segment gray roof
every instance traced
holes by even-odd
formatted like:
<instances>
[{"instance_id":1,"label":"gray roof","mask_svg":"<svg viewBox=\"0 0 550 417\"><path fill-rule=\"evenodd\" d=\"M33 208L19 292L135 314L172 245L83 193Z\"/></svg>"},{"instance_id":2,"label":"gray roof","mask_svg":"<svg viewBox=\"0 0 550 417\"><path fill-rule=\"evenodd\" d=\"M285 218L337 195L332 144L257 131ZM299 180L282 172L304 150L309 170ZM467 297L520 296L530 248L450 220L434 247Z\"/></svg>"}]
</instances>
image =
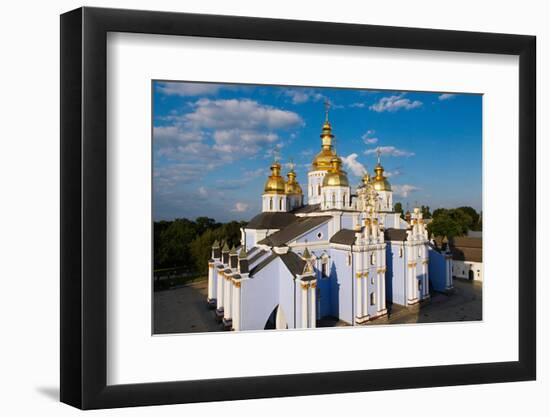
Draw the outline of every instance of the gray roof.
<instances>
[{"instance_id":1,"label":"gray roof","mask_svg":"<svg viewBox=\"0 0 550 417\"><path fill-rule=\"evenodd\" d=\"M312 217L299 217L293 222L283 229L273 234L258 242L259 244L263 244L271 246L279 246L288 242L327 221L333 217L331 216L316 216Z\"/></svg>"},{"instance_id":2,"label":"gray roof","mask_svg":"<svg viewBox=\"0 0 550 417\"><path fill-rule=\"evenodd\" d=\"M251 264L253 263L266 253L266 251L262 250L260 250L260 251L252 256L249 260L249 264Z\"/></svg>"},{"instance_id":3,"label":"gray roof","mask_svg":"<svg viewBox=\"0 0 550 417\"><path fill-rule=\"evenodd\" d=\"M330 240L330 243L334 243L347 245L351 245L355 243L356 237L355 235L356 231L348 229L341 229L341 230L334 234Z\"/></svg>"},{"instance_id":4,"label":"gray roof","mask_svg":"<svg viewBox=\"0 0 550 417\"><path fill-rule=\"evenodd\" d=\"M451 251L453 260L457 260L475 262L482 262L482 248L460 247L451 247Z\"/></svg>"},{"instance_id":5,"label":"gray roof","mask_svg":"<svg viewBox=\"0 0 550 417\"><path fill-rule=\"evenodd\" d=\"M406 241L407 239L407 229L406 229L387 228L389 229L385 229L384 234L385 240L390 241Z\"/></svg>"},{"instance_id":6,"label":"gray roof","mask_svg":"<svg viewBox=\"0 0 550 417\"><path fill-rule=\"evenodd\" d=\"M293 213L309 213L321 211L320 208L320 204L312 204L310 205L306 205L297 209L294 210Z\"/></svg>"},{"instance_id":7,"label":"gray roof","mask_svg":"<svg viewBox=\"0 0 550 417\"><path fill-rule=\"evenodd\" d=\"M265 212L259 214L252 218L245 228L248 229L281 229L285 227L296 219L296 217L294 214L285 212Z\"/></svg>"},{"instance_id":8,"label":"gray roof","mask_svg":"<svg viewBox=\"0 0 550 417\"><path fill-rule=\"evenodd\" d=\"M304 270L306 263L300 256L293 252L286 252L288 253L279 255L281 259L286 266L293 275L302 274Z\"/></svg>"},{"instance_id":9,"label":"gray roof","mask_svg":"<svg viewBox=\"0 0 550 417\"><path fill-rule=\"evenodd\" d=\"M482 262L482 238L468 237L455 237L451 239L450 244L452 255L454 260L458 260L476 262Z\"/></svg>"},{"instance_id":10,"label":"gray roof","mask_svg":"<svg viewBox=\"0 0 550 417\"><path fill-rule=\"evenodd\" d=\"M273 260L277 257L277 255L272 253L267 257L256 265L255 267L250 270L249 275L252 276L254 275L269 264Z\"/></svg>"}]
</instances>

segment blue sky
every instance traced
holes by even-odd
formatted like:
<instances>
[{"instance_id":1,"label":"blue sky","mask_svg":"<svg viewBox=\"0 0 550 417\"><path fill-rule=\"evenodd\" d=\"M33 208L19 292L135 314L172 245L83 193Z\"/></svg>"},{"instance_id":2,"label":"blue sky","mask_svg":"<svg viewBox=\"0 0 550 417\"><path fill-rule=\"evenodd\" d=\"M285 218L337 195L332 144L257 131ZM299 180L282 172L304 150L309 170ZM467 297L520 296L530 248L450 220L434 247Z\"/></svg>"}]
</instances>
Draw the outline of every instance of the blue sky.
<instances>
[{"instance_id":1,"label":"blue sky","mask_svg":"<svg viewBox=\"0 0 550 417\"><path fill-rule=\"evenodd\" d=\"M261 196L275 148L285 168L292 160L296 166L297 178L306 190L308 168L321 145L319 136L325 116L325 101L330 102L330 119L336 139L336 150L342 158L351 184L357 185L365 168L372 173L376 160L376 149L380 147L382 162L394 191L394 202L401 201L404 206L427 205L432 208L469 205L481 211L482 167L482 95L319 88L153 81L153 200L154 220L208 216L220 221L248 220L261 210Z\"/></svg>"}]
</instances>

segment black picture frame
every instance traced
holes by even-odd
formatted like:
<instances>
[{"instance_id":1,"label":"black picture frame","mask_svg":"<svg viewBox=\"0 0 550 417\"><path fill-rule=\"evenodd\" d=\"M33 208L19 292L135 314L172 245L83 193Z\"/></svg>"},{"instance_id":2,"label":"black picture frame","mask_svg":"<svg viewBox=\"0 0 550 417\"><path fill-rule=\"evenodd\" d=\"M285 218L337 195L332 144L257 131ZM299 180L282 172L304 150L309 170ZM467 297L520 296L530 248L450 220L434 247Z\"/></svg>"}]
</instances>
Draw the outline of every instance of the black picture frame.
<instances>
[{"instance_id":1,"label":"black picture frame","mask_svg":"<svg viewBox=\"0 0 550 417\"><path fill-rule=\"evenodd\" d=\"M84 7L61 15L61 306L61 401L81 409L89 409L337 393L534 380L536 376L536 69L536 38L531 36L364 25L241 17L95 8ZM519 59L519 224L519 361L507 362L267 376L107 386L107 313L106 309L107 181L106 100L107 92L106 51L108 32L120 32L328 44L517 55Z\"/></svg>"}]
</instances>

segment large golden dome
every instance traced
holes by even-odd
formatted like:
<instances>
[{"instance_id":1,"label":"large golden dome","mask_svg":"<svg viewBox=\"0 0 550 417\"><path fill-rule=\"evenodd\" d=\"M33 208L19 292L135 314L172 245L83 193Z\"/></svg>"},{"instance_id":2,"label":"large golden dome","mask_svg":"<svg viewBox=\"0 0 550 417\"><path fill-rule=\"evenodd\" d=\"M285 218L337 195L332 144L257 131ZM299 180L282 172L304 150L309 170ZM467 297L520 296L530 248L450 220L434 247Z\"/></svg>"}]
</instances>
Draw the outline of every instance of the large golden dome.
<instances>
[{"instance_id":1,"label":"large golden dome","mask_svg":"<svg viewBox=\"0 0 550 417\"><path fill-rule=\"evenodd\" d=\"M391 186L391 185L385 176L383 175L384 169L380 163L379 161L375 167L375 171L376 175L372 180L373 186L376 191L392 191Z\"/></svg>"},{"instance_id":2,"label":"large golden dome","mask_svg":"<svg viewBox=\"0 0 550 417\"><path fill-rule=\"evenodd\" d=\"M265 184L264 189L265 193L282 194L285 192L285 181L280 175L281 166L278 162L274 162L271 167L272 174L268 178Z\"/></svg>"},{"instance_id":3,"label":"large golden dome","mask_svg":"<svg viewBox=\"0 0 550 417\"><path fill-rule=\"evenodd\" d=\"M288 175L288 180L285 184L285 193L291 195L299 195L303 194L301 187L296 179L296 175L294 171L295 170L292 170L288 172L287 177Z\"/></svg>"},{"instance_id":4,"label":"large golden dome","mask_svg":"<svg viewBox=\"0 0 550 417\"><path fill-rule=\"evenodd\" d=\"M329 172L324 176L323 181L323 187L328 186L349 186L348 178L345 172L341 170L341 160L337 157L333 157L331 161L331 167Z\"/></svg>"}]
</instances>

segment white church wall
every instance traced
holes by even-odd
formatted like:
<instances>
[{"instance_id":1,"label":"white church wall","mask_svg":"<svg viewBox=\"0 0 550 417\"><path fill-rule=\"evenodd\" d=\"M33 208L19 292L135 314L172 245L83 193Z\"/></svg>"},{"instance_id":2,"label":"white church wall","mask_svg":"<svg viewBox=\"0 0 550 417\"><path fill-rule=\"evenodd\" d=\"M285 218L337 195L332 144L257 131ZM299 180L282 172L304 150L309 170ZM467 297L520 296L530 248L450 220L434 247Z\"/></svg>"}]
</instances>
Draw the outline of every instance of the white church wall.
<instances>
[{"instance_id":1,"label":"white church wall","mask_svg":"<svg viewBox=\"0 0 550 417\"><path fill-rule=\"evenodd\" d=\"M281 269L282 262L280 258L276 258L268 265L258 272L253 278L243 281L241 285L241 330L263 330L270 315L275 308L279 303L279 281L276 277L285 275Z\"/></svg>"},{"instance_id":2,"label":"white church wall","mask_svg":"<svg viewBox=\"0 0 550 417\"><path fill-rule=\"evenodd\" d=\"M331 248L330 253L332 262L331 275L331 279L335 279L335 288L336 292L333 296L333 310L337 312L337 316L341 320L351 324L353 323L353 294L354 280L351 262L349 262L348 251Z\"/></svg>"},{"instance_id":3,"label":"white church wall","mask_svg":"<svg viewBox=\"0 0 550 417\"><path fill-rule=\"evenodd\" d=\"M483 270L482 263L478 262L465 261L457 260L452 260L452 273L455 278L470 279L470 274L469 270L473 272L473 280L479 281L483 281Z\"/></svg>"},{"instance_id":4,"label":"white church wall","mask_svg":"<svg viewBox=\"0 0 550 417\"><path fill-rule=\"evenodd\" d=\"M357 222L358 214L347 213L343 213L341 217L341 228L344 229L354 229L355 225Z\"/></svg>"},{"instance_id":5,"label":"white church wall","mask_svg":"<svg viewBox=\"0 0 550 417\"><path fill-rule=\"evenodd\" d=\"M289 272L283 263L280 267L283 272L279 278L278 276L279 284L279 305L283 312L287 322L289 328L295 328L296 319L295 314L294 307L294 303L295 283L293 275Z\"/></svg>"},{"instance_id":6,"label":"white church wall","mask_svg":"<svg viewBox=\"0 0 550 417\"><path fill-rule=\"evenodd\" d=\"M256 236L256 231L251 229L245 229L245 233L244 231L246 242L246 250L249 251L252 247L256 245L257 241Z\"/></svg>"},{"instance_id":7,"label":"white church wall","mask_svg":"<svg viewBox=\"0 0 550 417\"><path fill-rule=\"evenodd\" d=\"M388 265L391 261L391 267L392 275L386 278L391 279L391 302L401 305L406 305L406 275L407 271L406 251L401 243L391 242L386 242L390 251L387 252L387 259Z\"/></svg>"},{"instance_id":8,"label":"white church wall","mask_svg":"<svg viewBox=\"0 0 550 417\"><path fill-rule=\"evenodd\" d=\"M329 233L328 222L320 225L311 230L305 234L301 236L296 240L296 244L301 244L314 243L326 241L330 239Z\"/></svg>"}]
</instances>

